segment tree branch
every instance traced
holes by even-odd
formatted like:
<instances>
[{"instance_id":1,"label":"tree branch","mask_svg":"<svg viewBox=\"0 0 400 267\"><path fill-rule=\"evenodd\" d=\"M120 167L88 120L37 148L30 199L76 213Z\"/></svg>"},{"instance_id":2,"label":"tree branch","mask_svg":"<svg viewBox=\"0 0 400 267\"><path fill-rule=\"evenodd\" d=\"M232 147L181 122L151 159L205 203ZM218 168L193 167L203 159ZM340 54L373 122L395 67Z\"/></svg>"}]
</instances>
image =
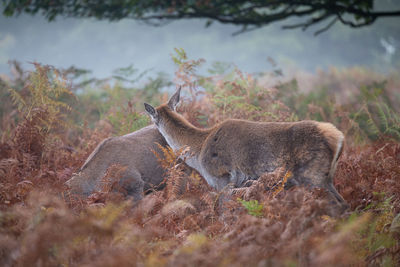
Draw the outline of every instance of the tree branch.
<instances>
[{"instance_id":1,"label":"tree branch","mask_svg":"<svg viewBox=\"0 0 400 267\"><path fill-rule=\"evenodd\" d=\"M322 21L331 16L333 15L329 13L325 13L319 17L313 18L307 21L308 22L303 22L298 24L290 25L285 25L281 27L284 29L292 29L301 27L303 31L305 30L312 25L316 24Z\"/></svg>"},{"instance_id":2,"label":"tree branch","mask_svg":"<svg viewBox=\"0 0 400 267\"><path fill-rule=\"evenodd\" d=\"M371 20L367 20L361 23L355 23L351 21L345 20L342 16L341 14L337 14L337 18L345 25L349 26L353 28L357 28L372 24L376 19L377 18L371 18Z\"/></svg>"},{"instance_id":3,"label":"tree branch","mask_svg":"<svg viewBox=\"0 0 400 267\"><path fill-rule=\"evenodd\" d=\"M335 17L331 22L324 27L320 29L314 33L314 36L316 36L328 30L329 29L337 22L338 18L339 17Z\"/></svg>"},{"instance_id":4,"label":"tree branch","mask_svg":"<svg viewBox=\"0 0 400 267\"><path fill-rule=\"evenodd\" d=\"M400 16L400 10L388 11L373 11L373 4L378 0L371 0L367 2L363 0L344 1L326 0L230 0L223 1L219 0L188 1L178 0L170 1L148 0L120 0L116 1L74 0L55 1L43 0L28 1L24 0L2 0L4 8L3 15L10 16L26 13L33 14L42 13L50 22L58 16L75 17L81 18L92 17L113 21L125 18L137 19L154 26L161 26L172 20L195 18L204 18L214 21L243 26L234 35L256 29L266 25L292 17L305 17L304 21L297 24L283 26L284 29L302 28L304 30L327 19L331 21L314 34L319 34L329 29L338 21L352 28L356 28L372 24L380 17L391 17ZM334 15L336 19L329 19Z\"/></svg>"}]
</instances>

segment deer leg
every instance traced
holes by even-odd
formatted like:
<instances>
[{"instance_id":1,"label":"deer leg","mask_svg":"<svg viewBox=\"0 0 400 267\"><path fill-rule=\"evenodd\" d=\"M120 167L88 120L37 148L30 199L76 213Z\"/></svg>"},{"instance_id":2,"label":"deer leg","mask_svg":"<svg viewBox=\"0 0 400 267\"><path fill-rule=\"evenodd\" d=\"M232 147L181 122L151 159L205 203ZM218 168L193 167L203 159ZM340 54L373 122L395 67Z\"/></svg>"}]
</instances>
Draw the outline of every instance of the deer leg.
<instances>
[{"instance_id":1,"label":"deer leg","mask_svg":"<svg viewBox=\"0 0 400 267\"><path fill-rule=\"evenodd\" d=\"M135 201L141 200L143 196L144 182L141 177L140 173L135 170L130 170L125 173L121 179L120 178L119 184L124 191L126 191L126 194L133 197Z\"/></svg>"},{"instance_id":2,"label":"deer leg","mask_svg":"<svg viewBox=\"0 0 400 267\"><path fill-rule=\"evenodd\" d=\"M325 187L325 189L327 189L329 193L333 196L337 203L338 204L346 209L348 206L347 202L343 199L343 198L338 192L332 183L328 183Z\"/></svg>"}]
</instances>

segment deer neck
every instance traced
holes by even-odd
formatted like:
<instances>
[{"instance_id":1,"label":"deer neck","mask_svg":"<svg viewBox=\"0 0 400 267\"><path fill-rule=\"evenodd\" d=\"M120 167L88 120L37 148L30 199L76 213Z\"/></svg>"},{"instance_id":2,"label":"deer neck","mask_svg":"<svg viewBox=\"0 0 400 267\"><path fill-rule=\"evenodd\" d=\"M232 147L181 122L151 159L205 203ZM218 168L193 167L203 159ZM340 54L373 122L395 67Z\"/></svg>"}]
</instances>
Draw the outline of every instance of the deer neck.
<instances>
[{"instance_id":1,"label":"deer neck","mask_svg":"<svg viewBox=\"0 0 400 267\"><path fill-rule=\"evenodd\" d=\"M164 117L163 123L158 126L159 132L163 135L170 147L176 151L184 147L190 147L190 152L192 156L196 156L200 153L201 147L205 140L208 134L209 130L207 129L200 129L196 127L191 124L185 119L177 113L171 111L167 111L168 116Z\"/></svg>"}]
</instances>

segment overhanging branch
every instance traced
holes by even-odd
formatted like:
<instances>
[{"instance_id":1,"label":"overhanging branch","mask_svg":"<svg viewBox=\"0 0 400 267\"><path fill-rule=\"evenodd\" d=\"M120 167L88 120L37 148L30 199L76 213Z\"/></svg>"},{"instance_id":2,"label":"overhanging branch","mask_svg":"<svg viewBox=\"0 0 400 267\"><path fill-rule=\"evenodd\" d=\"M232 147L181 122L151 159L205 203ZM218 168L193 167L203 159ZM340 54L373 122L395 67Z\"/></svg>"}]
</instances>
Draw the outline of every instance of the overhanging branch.
<instances>
[{"instance_id":1,"label":"overhanging branch","mask_svg":"<svg viewBox=\"0 0 400 267\"><path fill-rule=\"evenodd\" d=\"M373 11L375 0L366 1L351 0L347 1L321 0L230 0L223 1L219 0L188 1L130 0L107 1L83 0L68 0L60 1L38 0L33 1L17 0L2 0L4 8L3 14L7 16L17 15L21 13L35 14L39 13L43 15L50 21L59 16L83 18L90 17L115 21L125 18L132 18L156 26L160 26L174 20L194 18L195 19L202 18L227 24L238 25L242 27L234 35L263 27L274 22L282 21L291 17L299 17L305 20L293 25L284 25L284 29L301 28L305 30L311 26L326 21L330 21L314 34L319 34L329 29L338 21L347 26L354 28L370 25L375 22L378 17L393 17L400 16L400 10L386 11Z\"/></svg>"}]
</instances>

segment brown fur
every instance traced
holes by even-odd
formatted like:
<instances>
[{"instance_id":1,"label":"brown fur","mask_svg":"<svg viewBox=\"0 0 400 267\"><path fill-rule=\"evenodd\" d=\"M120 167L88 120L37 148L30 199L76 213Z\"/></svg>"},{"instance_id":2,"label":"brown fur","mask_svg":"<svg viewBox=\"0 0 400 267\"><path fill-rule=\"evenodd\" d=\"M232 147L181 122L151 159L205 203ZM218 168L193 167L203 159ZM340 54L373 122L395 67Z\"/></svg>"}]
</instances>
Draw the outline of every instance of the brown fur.
<instances>
[{"instance_id":1,"label":"brown fur","mask_svg":"<svg viewBox=\"0 0 400 267\"><path fill-rule=\"evenodd\" d=\"M154 186L158 186L163 181L163 170L157 160L152 150L156 151L159 155L163 155L156 143L163 145L168 145L155 126L149 126L140 130L123 136L107 138L99 144L91 154L75 176L66 182L73 192L86 195L100 189L101 181L109 167L114 164L117 164L128 167L121 180L125 190L136 199L141 199L143 192Z\"/></svg>"},{"instance_id":2,"label":"brown fur","mask_svg":"<svg viewBox=\"0 0 400 267\"><path fill-rule=\"evenodd\" d=\"M327 140L329 145L336 155L337 152L339 155L341 148L342 150L342 145L338 146L338 141L343 142L344 137L342 132L338 131L338 129L330 123L319 122L318 121L317 126L320 131L325 137ZM340 149L339 150L339 151L336 150Z\"/></svg>"},{"instance_id":3,"label":"brown fur","mask_svg":"<svg viewBox=\"0 0 400 267\"><path fill-rule=\"evenodd\" d=\"M273 171L279 167L283 167L292 172L293 176L286 187L300 184L325 188L332 194L338 203L345 204L343 199L333 186L332 181L334 170L339 153L342 148L343 134L331 124L313 121L287 122L271 122L265 123L242 120L227 120L208 129L198 129L173 110L179 100L179 91L171 98L168 104L162 105L155 109L145 103L146 110L150 115L161 133L165 138L168 144L174 149L178 149L184 146L190 146L190 154L186 158L187 164L198 171L210 185L219 190L230 184L240 187L252 180L258 179L264 173Z\"/></svg>"}]
</instances>

